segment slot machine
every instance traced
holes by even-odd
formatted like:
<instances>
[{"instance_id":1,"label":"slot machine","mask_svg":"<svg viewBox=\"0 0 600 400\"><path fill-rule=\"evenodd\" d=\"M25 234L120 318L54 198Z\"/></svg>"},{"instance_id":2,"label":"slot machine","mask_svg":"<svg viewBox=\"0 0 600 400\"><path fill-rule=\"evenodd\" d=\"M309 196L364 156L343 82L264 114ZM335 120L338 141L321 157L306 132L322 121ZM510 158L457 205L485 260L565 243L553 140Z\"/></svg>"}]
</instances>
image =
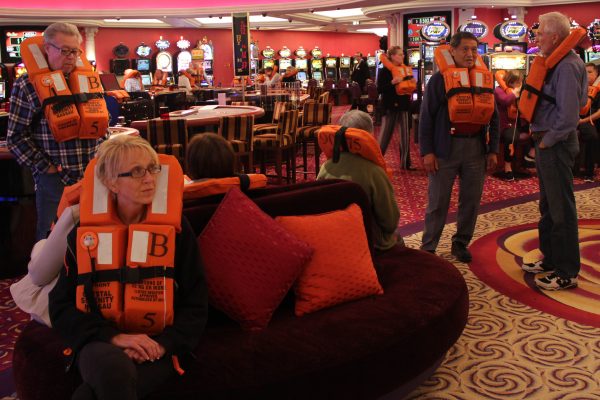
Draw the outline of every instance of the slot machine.
<instances>
[{"instance_id":1,"label":"slot machine","mask_svg":"<svg viewBox=\"0 0 600 400\"><path fill-rule=\"evenodd\" d=\"M351 70L352 62L352 58L348 56L344 56L343 52L339 59L339 75L340 79L342 78L346 79L350 79Z\"/></svg>"},{"instance_id":2,"label":"slot machine","mask_svg":"<svg viewBox=\"0 0 600 400\"><path fill-rule=\"evenodd\" d=\"M204 51L202 47L202 42L200 39L197 43L196 47L191 50L191 69L195 72L194 76L201 86L205 87L209 85L205 78L203 69L204 57Z\"/></svg>"},{"instance_id":3,"label":"slot machine","mask_svg":"<svg viewBox=\"0 0 600 400\"><path fill-rule=\"evenodd\" d=\"M296 57L297 57L294 61L294 66L298 71L297 75L297 79L301 82L302 86L307 86L308 82L308 61L306 58L307 52L301 45L295 52Z\"/></svg>"},{"instance_id":4,"label":"slot machine","mask_svg":"<svg viewBox=\"0 0 600 400\"><path fill-rule=\"evenodd\" d=\"M251 41L250 46L250 73L252 81L255 81L256 75L258 74L259 66L259 51L258 42L256 41Z\"/></svg>"},{"instance_id":5,"label":"slot machine","mask_svg":"<svg viewBox=\"0 0 600 400\"><path fill-rule=\"evenodd\" d=\"M310 69L311 77L320 83L324 80L323 77L323 63L322 52L318 46L311 50L312 58L310 64Z\"/></svg>"},{"instance_id":6,"label":"slot machine","mask_svg":"<svg viewBox=\"0 0 600 400\"><path fill-rule=\"evenodd\" d=\"M530 58L527 54L527 43L520 41L525 39L529 28L523 23L516 20L510 20L499 24L493 29L494 35L503 42L495 45L496 52L488 54L489 68L494 75L497 70L515 70L520 71L521 75L525 76L529 69L529 62Z\"/></svg>"},{"instance_id":7,"label":"slot machine","mask_svg":"<svg viewBox=\"0 0 600 400\"><path fill-rule=\"evenodd\" d=\"M150 55L152 51L150 46L146 45L142 42L135 50L135 54L139 57L134 59L132 63L134 68L139 71L141 76L142 82L145 87L151 86L152 82L151 69L151 62Z\"/></svg>"},{"instance_id":8,"label":"slot machine","mask_svg":"<svg viewBox=\"0 0 600 400\"><path fill-rule=\"evenodd\" d=\"M155 61L156 69L160 69L168 75L167 84L174 84L173 71L173 58L171 54L166 51L170 46L170 42L168 40L164 40L162 36L160 36L159 40L155 42L155 45L159 50L155 57Z\"/></svg>"},{"instance_id":9,"label":"slot machine","mask_svg":"<svg viewBox=\"0 0 600 400\"><path fill-rule=\"evenodd\" d=\"M584 62L588 63L593 62L599 63L595 60L600 60L600 19L595 19L587 28L588 32L588 36L591 40L592 46L584 52Z\"/></svg>"},{"instance_id":10,"label":"slot machine","mask_svg":"<svg viewBox=\"0 0 600 400\"><path fill-rule=\"evenodd\" d=\"M370 79L375 81L375 79L377 60L375 56L371 56L369 52L367 59L367 64L369 68Z\"/></svg>"},{"instance_id":11,"label":"slot machine","mask_svg":"<svg viewBox=\"0 0 600 400\"><path fill-rule=\"evenodd\" d=\"M175 44L180 50L176 57L176 69L179 73L179 71L191 69L192 60L192 56L191 52L187 49L191 47L191 44L189 40L183 39L183 36L180 36L180 40Z\"/></svg>"},{"instance_id":12,"label":"slot machine","mask_svg":"<svg viewBox=\"0 0 600 400\"><path fill-rule=\"evenodd\" d=\"M292 53L291 54L291 50L286 46L283 46L283 47L278 53L280 57L278 61L279 72L283 74L283 72L293 65L293 61L290 57Z\"/></svg>"},{"instance_id":13,"label":"slot machine","mask_svg":"<svg viewBox=\"0 0 600 400\"><path fill-rule=\"evenodd\" d=\"M9 95L8 90L8 70L7 68L4 64L0 64L0 103L1 103L7 100ZM1 108L0 111L2 110Z\"/></svg>"},{"instance_id":14,"label":"slot machine","mask_svg":"<svg viewBox=\"0 0 600 400\"><path fill-rule=\"evenodd\" d=\"M325 59L325 77L328 79L332 79L337 82L338 76L338 60L336 57L332 57L328 55Z\"/></svg>"},{"instance_id":15,"label":"slot machine","mask_svg":"<svg viewBox=\"0 0 600 400\"><path fill-rule=\"evenodd\" d=\"M434 52L436 47L448 40L451 32L449 25L441 21L432 21L421 28L420 35L423 40L420 47L421 51L420 56L420 67L419 76L422 78L420 92L423 93L428 82L431 77L436 70L436 67L434 61Z\"/></svg>"},{"instance_id":16,"label":"slot machine","mask_svg":"<svg viewBox=\"0 0 600 400\"><path fill-rule=\"evenodd\" d=\"M262 69L265 69L271 67L272 69L275 65L275 60L273 59L275 55L275 50L270 47L271 46L266 46L266 47L262 52L263 57L262 64Z\"/></svg>"},{"instance_id":17,"label":"slot machine","mask_svg":"<svg viewBox=\"0 0 600 400\"><path fill-rule=\"evenodd\" d=\"M214 86L214 49L211 40L210 42L205 35L202 40L201 45L203 51L204 57L202 65L202 69L204 74L204 78L210 86Z\"/></svg>"},{"instance_id":18,"label":"slot machine","mask_svg":"<svg viewBox=\"0 0 600 400\"><path fill-rule=\"evenodd\" d=\"M126 70L131 68L131 62L128 57L130 51L128 47L122 43L114 47L112 51L115 58L110 60L110 72L115 74L118 76L123 76Z\"/></svg>"}]
</instances>

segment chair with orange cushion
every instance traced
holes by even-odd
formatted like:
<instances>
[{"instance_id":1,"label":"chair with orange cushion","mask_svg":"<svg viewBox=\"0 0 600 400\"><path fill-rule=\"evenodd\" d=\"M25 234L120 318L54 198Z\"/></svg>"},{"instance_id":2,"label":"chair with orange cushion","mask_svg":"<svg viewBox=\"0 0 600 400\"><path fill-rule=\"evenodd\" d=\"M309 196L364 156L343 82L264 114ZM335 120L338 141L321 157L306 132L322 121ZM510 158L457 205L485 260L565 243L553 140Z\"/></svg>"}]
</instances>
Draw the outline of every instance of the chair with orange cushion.
<instances>
[{"instance_id":1,"label":"chair with orange cushion","mask_svg":"<svg viewBox=\"0 0 600 400\"><path fill-rule=\"evenodd\" d=\"M312 144L314 149L315 165L315 177L319 170L319 163L320 149L317 142L319 130L324 125L331 124L332 105L328 103L305 103L303 110L302 126L298 127L296 135L296 143L302 146L303 166L303 175L310 173L307 170L307 160L308 144Z\"/></svg>"},{"instance_id":2,"label":"chair with orange cushion","mask_svg":"<svg viewBox=\"0 0 600 400\"><path fill-rule=\"evenodd\" d=\"M277 183L281 185L283 159L285 156L286 168L286 183L293 182L294 184L296 179L295 172L296 167L295 156L295 138L298 121L298 110L289 110L281 113L275 133L270 133L255 135L253 141L254 152L260 161L261 173L266 174L266 160L269 153L274 154L274 159Z\"/></svg>"},{"instance_id":3,"label":"chair with orange cushion","mask_svg":"<svg viewBox=\"0 0 600 400\"><path fill-rule=\"evenodd\" d=\"M254 120L254 116L224 116L220 120L218 133L230 142L234 150L236 157L236 170L239 170L239 166L243 164L245 173L249 173L253 172L253 142ZM243 163L242 159L246 160Z\"/></svg>"}]
</instances>

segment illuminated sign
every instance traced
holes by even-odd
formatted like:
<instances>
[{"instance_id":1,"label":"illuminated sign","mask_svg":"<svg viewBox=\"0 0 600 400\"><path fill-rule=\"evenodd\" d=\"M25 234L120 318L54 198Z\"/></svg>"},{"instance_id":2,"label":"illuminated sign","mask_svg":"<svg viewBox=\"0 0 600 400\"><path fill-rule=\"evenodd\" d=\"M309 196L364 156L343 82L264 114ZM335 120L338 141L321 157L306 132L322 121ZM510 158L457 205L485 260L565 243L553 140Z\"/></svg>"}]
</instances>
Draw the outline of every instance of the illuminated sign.
<instances>
[{"instance_id":1,"label":"illuminated sign","mask_svg":"<svg viewBox=\"0 0 600 400\"><path fill-rule=\"evenodd\" d=\"M19 60L19 62L21 58L20 47L21 42L29 37L42 36L42 31L7 31L5 35L6 35L6 51L10 59Z\"/></svg>"},{"instance_id":2,"label":"illuminated sign","mask_svg":"<svg viewBox=\"0 0 600 400\"><path fill-rule=\"evenodd\" d=\"M249 13L233 13L232 16L233 51L234 59L234 75L239 76L246 76L250 75L250 42L249 19Z\"/></svg>"},{"instance_id":3,"label":"illuminated sign","mask_svg":"<svg viewBox=\"0 0 600 400\"><path fill-rule=\"evenodd\" d=\"M435 21L426 25L421 28L420 34L426 41L431 42L439 42L443 40L447 39L450 33L450 29L449 25L444 22L439 21Z\"/></svg>"},{"instance_id":4,"label":"illuminated sign","mask_svg":"<svg viewBox=\"0 0 600 400\"><path fill-rule=\"evenodd\" d=\"M528 28L524 23L517 21L506 21L500 25L499 32L501 39L512 41L520 41L527 34Z\"/></svg>"},{"instance_id":5,"label":"illuminated sign","mask_svg":"<svg viewBox=\"0 0 600 400\"><path fill-rule=\"evenodd\" d=\"M419 47L422 41L422 38L420 34L422 28L427 25L435 21L443 22L447 22L447 17L440 15L435 15L431 16L405 16L405 23L406 29L405 34L407 45L407 47Z\"/></svg>"},{"instance_id":6,"label":"illuminated sign","mask_svg":"<svg viewBox=\"0 0 600 400\"><path fill-rule=\"evenodd\" d=\"M479 39L483 38L487 35L489 30L487 24L481 21L474 20L466 23L460 26L458 30L462 32L468 32L472 33L475 37Z\"/></svg>"},{"instance_id":7,"label":"illuminated sign","mask_svg":"<svg viewBox=\"0 0 600 400\"><path fill-rule=\"evenodd\" d=\"M268 59L272 59L273 58L275 54L275 50L270 47L271 46L266 46L266 47L262 52L263 57Z\"/></svg>"},{"instance_id":8,"label":"illuminated sign","mask_svg":"<svg viewBox=\"0 0 600 400\"><path fill-rule=\"evenodd\" d=\"M148 57L151 53L152 52L151 48L143 43L136 48L135 53L140 57Z\"/></svg>"},{"instance_id":9,"label":"illuminated sign","mask_svg":"<svg viewBox=\"0 0 600 400\"><path fill-rule=\"evenodd\" d=\"M311 50L311 54L313 58L320 59L322 57L322 53L321 48L320 50L318 46Z\"/></svg>"},{"instance_id":10,"label":"illuminated sign","mask_svg":"<svg viewBox=\"0 0 600 400\"><path fill-rule=\"evenodd\" d=\"M289 58L291 55L291 50L285 46L284 46L278 53L280 57L285 58Z\"/></svg>"}]
</instances>

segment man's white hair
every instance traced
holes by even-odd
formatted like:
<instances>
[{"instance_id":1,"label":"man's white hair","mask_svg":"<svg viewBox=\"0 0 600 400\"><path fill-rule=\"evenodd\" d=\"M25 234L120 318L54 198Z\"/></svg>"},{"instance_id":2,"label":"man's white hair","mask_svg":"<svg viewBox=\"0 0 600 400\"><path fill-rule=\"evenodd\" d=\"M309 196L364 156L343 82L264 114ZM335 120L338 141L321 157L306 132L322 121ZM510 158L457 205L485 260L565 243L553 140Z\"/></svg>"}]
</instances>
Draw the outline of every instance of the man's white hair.
<instances>
[{"instance_id":1,"label":"man's white hair","mask_svg":"<svg viewBox=\"0 0 600 400\"><path fill-rule=\"evenodd\" d=\"M549 32L558 34L558 35L561 40L565 38L569 35L570 31L570 23L568 17L561 13L557 12L550 12L539 16L539 20L540 24L544 23L545 30Z\"/></svg>"}]
</instances>

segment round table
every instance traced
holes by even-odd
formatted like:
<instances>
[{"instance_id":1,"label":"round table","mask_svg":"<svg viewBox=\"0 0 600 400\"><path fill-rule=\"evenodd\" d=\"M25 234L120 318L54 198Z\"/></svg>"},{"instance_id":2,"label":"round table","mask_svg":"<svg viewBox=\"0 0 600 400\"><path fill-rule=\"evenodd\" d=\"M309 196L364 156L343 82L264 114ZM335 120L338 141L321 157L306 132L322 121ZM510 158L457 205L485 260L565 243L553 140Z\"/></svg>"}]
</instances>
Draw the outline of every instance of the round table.
<instances>
[{"instance_id":1,"label":"round table","mask_svg":"<svg viewBox=\"0 0 600 400\"><path fill-rule=\"evenodd\" d=\"M218 125L221 118L227 116L239 116L252 115L256 118L263 116L265 112L262 108L251 106L227 106L220 105L216 106L197 106L193 107L189 110L176 111L169 113L171 119L185 119L189 127L194 128L209 125ZM147 120L132 121L131 127L142 132L146 132ZM159 120L159 117L154 120ZM190 110L191 113L187 114Z\"/></svg>"}]
</instances>

